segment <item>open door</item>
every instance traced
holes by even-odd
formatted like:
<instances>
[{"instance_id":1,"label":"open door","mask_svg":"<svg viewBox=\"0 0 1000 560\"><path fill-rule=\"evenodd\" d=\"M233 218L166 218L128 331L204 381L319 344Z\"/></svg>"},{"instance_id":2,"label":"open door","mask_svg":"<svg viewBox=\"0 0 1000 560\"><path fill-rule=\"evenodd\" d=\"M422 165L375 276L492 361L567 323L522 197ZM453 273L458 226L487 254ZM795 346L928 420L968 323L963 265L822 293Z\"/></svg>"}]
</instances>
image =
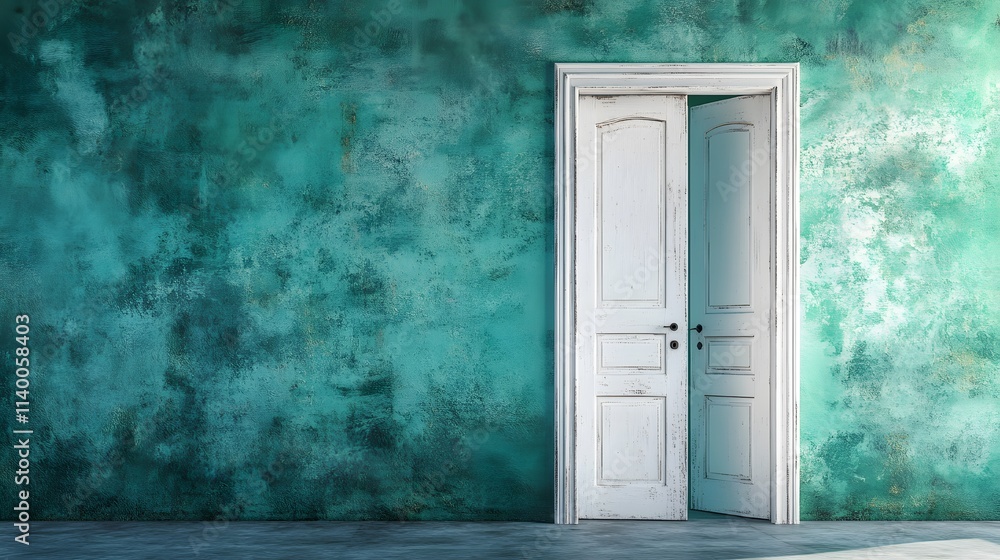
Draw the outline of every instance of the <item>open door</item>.
<instances>
[{"instance_id":1,"label":"open door","mask_svg":"<svg viewBox=\"0 0 1000 560\"><path fill-rule=\"evenodd\" d=\"M773 257L771 216L775 163L772 147L771 96L755 95L715 102L690 108L690 258L691 368L690 391L691 451L691 509L757 518L771 519L771 408L770 395Z\"/></svg>"},{"instance_id":2,"label":"open door","mask_svg":"<svg viewBox=\"0 0 1000 560\"><path fill-rule=\"evenodd\" d=\"M561 524L586 519L686 519L688 507L795 524L799 521L798 216L798 143L799 69L797 64L570 64L556 64L555 165L556 276L555 281L555 521ZM689 109L686 96L718 96L730 99Z\"/></svg>"}]
</instances>

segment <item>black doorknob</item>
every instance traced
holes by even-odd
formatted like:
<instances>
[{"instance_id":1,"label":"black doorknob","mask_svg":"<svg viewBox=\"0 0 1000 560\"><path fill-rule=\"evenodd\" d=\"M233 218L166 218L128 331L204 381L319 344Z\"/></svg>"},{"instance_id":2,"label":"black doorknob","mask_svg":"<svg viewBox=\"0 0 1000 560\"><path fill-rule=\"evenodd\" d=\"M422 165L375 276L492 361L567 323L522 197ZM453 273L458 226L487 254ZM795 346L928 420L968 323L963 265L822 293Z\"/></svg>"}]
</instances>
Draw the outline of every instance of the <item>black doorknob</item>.
<instances>
[{"instance_id":1,"label":"black doorknob","mask_svg":"<svg viewBox=\"0 0 1000 560\"><path fill-rule=\"evenodd\" d=\"M703 328L701 324L697 324L696 327L689 329L689 331L693 330L699 333L703 332Z\"/></svg>"},{"instance_id":2,"label":"black doorknob","mask_svg":"<svg viewBox=\"0 0 1000 560\"><path fill-rule=\"evenodd\" d=\"M668 328L672 331L676 331L679 327L677 323L672 323L669 325L665 325L664 328Z\"/></svg>"}]
</instances>

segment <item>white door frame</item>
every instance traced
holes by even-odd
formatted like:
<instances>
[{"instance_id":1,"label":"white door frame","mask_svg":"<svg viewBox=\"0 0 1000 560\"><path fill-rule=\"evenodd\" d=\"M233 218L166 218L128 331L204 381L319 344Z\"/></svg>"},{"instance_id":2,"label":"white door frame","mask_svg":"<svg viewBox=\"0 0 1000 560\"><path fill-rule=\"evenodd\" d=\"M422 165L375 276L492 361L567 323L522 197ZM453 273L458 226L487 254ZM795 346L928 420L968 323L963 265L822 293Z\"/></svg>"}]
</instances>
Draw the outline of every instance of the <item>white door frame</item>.
<instances>
[{"instance_id":1,"label":"white door frame","mask_svg":"<svg viewBox=\"0 0 1000 560\"><path fill-rule=\"evenodd\" d=\"M776 138L776 178L772 198L775 202L771 238L776 256L773 301L774 330L770 333L773 358L771 376L771 522L779 524L799 523L799 206L798 183L799 111L799 63L777 64L556 64L555 173L556 308L555 313L555 427L556 443L555 518L556 524L577 524L576 454L575 287L575 143L578 99L583 94L615 95L651 93L697 95L770 95Z\"/></svg>"}]
</instances>

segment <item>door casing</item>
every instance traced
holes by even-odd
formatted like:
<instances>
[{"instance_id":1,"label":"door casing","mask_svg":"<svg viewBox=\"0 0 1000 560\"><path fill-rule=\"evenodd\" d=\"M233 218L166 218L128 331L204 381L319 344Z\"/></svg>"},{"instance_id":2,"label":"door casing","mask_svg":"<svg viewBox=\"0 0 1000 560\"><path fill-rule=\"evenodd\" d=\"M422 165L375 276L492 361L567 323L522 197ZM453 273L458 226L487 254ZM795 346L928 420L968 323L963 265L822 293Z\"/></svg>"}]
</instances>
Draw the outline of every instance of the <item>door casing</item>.
<instances>
[{"instance_id":1,"label":"door casing","mask_svg":"<svg viewBox=\"0 0 1000 560\"><path fill-rule=\"evenodd\" d=\"M775 64L608 64L571 63L555 65L556 89L555 114L555 242L556 246L555 303L555 523L577 524L576 452L575 289L575 139L579 95L675 94L692 95L770 95L775 137L776 178L774 182L771 241L773 245L773 330L769 333L773 359L770 372L771 398L771 523L790 524L799 523L799 213L798 200L799 100L799 63Z\"/></svg>"}]
</instances>

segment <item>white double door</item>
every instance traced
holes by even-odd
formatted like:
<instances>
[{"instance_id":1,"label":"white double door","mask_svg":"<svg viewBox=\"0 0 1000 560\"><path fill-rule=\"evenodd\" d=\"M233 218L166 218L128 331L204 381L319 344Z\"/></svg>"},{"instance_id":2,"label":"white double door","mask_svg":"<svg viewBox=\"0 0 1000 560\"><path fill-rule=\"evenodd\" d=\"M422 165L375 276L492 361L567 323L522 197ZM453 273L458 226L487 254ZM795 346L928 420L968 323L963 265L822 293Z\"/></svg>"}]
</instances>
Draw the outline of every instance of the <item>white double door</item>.
<instances>
[{"instance_id":1,"label":"white double door","mask_svg":"<svg viewBox=\"0 0 1000 560\"><path fill-rule=\"evenodd\" d=\"M577 120L576 153L576 250L577 502L581 519L685 519L690 508L760 518L770 517L770 404L769 400L771 279L770 195L774 172L769 96L742 97L694 107L689 114L685 95L580 96Z\"/></svg>"}]
</instances>

